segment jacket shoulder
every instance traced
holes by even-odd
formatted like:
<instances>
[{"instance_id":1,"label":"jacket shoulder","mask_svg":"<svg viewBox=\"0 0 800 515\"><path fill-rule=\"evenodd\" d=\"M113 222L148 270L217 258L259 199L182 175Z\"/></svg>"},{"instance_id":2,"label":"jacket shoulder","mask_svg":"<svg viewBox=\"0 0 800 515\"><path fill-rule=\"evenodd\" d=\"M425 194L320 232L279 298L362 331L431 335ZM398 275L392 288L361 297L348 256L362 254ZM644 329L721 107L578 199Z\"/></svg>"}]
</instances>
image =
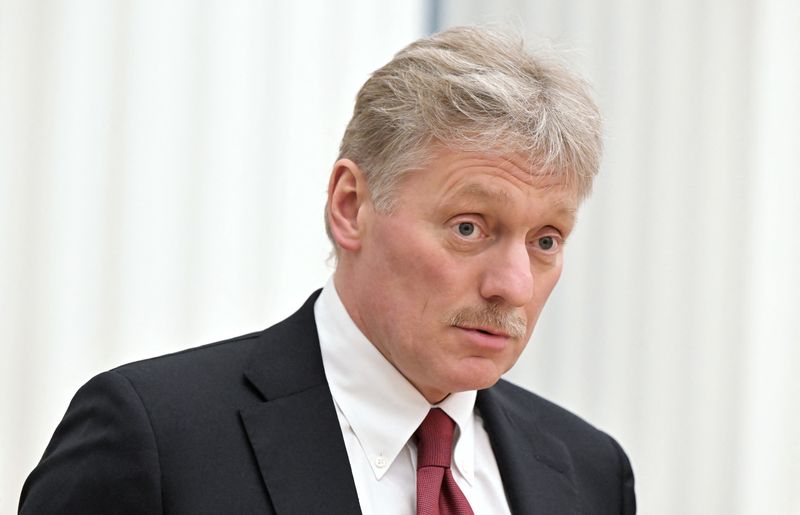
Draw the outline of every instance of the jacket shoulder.
<instances>
[{"instance_id":1,"label":"jacket shoulder","mask_svg":"<svg viewBox=\"0 0 800 515\"><path fill-rule=\"evenodd\" d=\"M502 379L491 389L495 392L498 401L503 403L507 409L517 410L534 416L538 424L545 428L552 427L562 434L576 434L599 435L604 433L586 420L567 409L539 395L506 380Z\"/></svg>"},{"instance_id":2,"label":"jacket shoulder","mask_svg":"<svg viewBox=\"0 0 800 515\"><path fill-rule=\"evenodd\" d=\"M124 364L110 370L125 377L137 386L146 383L167 383L173 388L183 382L191 381L199 375L209 378L220 378L234 374L239 374L266 331L260 331L200 346L189 348L172 353Z\"/></svg>"}]
</instances>

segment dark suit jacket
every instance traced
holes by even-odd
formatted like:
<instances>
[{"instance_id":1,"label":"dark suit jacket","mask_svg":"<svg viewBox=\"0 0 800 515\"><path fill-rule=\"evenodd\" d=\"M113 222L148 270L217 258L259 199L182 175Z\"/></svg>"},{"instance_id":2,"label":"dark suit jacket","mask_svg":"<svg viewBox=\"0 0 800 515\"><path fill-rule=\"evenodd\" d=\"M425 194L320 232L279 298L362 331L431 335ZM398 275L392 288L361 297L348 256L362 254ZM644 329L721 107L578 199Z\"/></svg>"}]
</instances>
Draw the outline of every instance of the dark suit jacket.
<instances>
[{"instance_id":1,"label":"dark suit jacket","mask_svg":"<svg viewBox=\"0 0 800 515\"><path fill-rule=\"evenodd\" d=\"M314 294L293 316L265 331L120 367L93 378L77 392L42 458L23 486L19 512L26 514L280 514L360 514L359 503L335 409L323 369L313 311ZM502 380L495 387L478 392L477 405L491 440L511 511L516 514L634 514L635 508L632 471L626 455L614 440L572 414L539 397Z\"/></svg>"}]
</instances>

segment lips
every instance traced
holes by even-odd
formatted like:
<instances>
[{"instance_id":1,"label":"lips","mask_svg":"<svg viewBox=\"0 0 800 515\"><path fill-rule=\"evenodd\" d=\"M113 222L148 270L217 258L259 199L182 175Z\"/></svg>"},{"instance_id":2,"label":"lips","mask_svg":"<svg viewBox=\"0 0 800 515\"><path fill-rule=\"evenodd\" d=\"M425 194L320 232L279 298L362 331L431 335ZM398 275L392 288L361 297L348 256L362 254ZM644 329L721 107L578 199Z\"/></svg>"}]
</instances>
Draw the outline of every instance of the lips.
<instances>
[{"instance_id":1,"label":"lips","mask_svg":"<svg viewBox=\"0 0 800 515\"><path fill-rule=\"evenodd\" d=\"M487 327L454 326L462 335L463 339L473 348L478 350L480 354L487 352L499 352L506 348L510 340L509 336L501 330L495 328Z\"/></svg>"},{"instance_id":2,"label":"lips","mask_svg":"<svg viewBox=\"0 0 800 515\"><path fill-rule=\"evenodd\" d=\"M463 326L457 326L461 329L471 331L475 331L479 333L485 334L489 336L494 336L508 338L511 336L506 332L499 329L487 326L471 326L465 325Z\"/></svg>"}]
</instances>

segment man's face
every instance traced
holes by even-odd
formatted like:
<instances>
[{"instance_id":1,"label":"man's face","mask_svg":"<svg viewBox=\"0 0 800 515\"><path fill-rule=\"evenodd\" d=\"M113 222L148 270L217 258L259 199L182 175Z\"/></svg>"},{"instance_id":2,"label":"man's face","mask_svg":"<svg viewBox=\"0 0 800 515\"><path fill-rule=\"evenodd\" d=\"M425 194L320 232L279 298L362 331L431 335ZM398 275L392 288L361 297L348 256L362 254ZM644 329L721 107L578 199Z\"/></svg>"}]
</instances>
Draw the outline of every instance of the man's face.
<instances>
[{"instance_id":1,"label":"man's face","mask_svg":"<svg viewBox=\"0 0 800 515\"><path fill-rule=\"evenodd\" d=\"M347 308L361 330L380 351L430 402L437 402L452 392L490 387L515 363L528 341L541 310L561 274L563 242L573 228L578 201L575 192L553 177L531 175L524 160L479 154L442 150L427 168L407 174L397 193L396 209L389 215L375 212L369 204L359 215L362 243L355 257L351 287L353 303Z\"/></svg>"}]
</instances>

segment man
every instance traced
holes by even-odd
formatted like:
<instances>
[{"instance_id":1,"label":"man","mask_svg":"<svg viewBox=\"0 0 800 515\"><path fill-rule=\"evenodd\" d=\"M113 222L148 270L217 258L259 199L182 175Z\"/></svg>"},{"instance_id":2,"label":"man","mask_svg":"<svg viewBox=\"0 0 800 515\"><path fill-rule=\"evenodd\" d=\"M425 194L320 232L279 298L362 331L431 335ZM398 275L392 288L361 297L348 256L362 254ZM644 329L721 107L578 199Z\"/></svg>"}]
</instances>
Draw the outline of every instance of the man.
<instances>
[{"instance_id":1,"label":"man","mask_svg":"<svg viewBox=\"0 0 800 515\"><path fill-rule=\"evenodd\" d=\"M40 462L22 489L21 513L197 514L202 513L352 514L470 513L485 514L635 513L633 478L627 456L612 438L557 406L500 379L522 353L545 302L560 276L564 243L573 228L578 204L589 192L601 153L599 117L582 81L553 60L529 56L515 40L480 28L457 28L414 42L373 75L361 89L329 182L326 221L338 262L332 279L291 317L264 332L123 366L95 377L78 392Z\"/></svg>"}]
</instances>

